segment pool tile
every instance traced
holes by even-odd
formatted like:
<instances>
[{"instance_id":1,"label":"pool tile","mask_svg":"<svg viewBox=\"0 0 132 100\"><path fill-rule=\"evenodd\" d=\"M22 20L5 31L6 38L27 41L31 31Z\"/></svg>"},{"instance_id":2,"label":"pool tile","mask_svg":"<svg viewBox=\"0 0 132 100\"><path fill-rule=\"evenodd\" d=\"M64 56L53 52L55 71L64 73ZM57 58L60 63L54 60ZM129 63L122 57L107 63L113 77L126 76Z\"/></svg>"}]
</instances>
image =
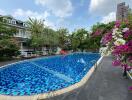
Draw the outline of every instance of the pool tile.
<instances>
[{"instance_id":1,"label":"pool tile","mask_svg":"<svg viewBox=\"0 0 132 100\"><path fill-rule=\"evenodd\" d=\"M11 65L8 67L2 70L0 70L0 77L1 75L0 82L0 94L11 95L15 96L19 95L21 96L26 95L30 95L42 93L46 92L53 91L67 87L75 83L80 81L83 77L94 64L89 61L96 60L96 61L99 59L100 55L98 54L94 54L84 53L86 54L80 53L76 53L64 57L60 56L50 57L47 59L44 58L29 60ZM66 81L63 76L63 78L54 74L57 74L65 76L74 80L71 81ZM83 66L85 65L85 61L87 63L91 63L87 66ZM37 65L32 64L31 62L35 63ZM49 70L44 70L47 69Z\"/></svg>"}]
</instances>

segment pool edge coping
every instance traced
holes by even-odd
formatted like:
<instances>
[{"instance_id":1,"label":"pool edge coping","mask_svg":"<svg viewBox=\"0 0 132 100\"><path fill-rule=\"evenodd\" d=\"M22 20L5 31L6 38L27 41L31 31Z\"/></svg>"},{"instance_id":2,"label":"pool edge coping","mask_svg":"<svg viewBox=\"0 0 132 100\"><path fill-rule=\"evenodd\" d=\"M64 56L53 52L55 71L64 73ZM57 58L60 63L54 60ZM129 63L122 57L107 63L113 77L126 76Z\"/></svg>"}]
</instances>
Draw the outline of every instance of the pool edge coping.
<instances>
[{"instance_id":1,"label":"pool edge coping","mask_svg":"<svg viewBox=\"0 0 132 100\"><path fill-rule=\"evenodd\" d=\"M3 100L34 100L45 99L60 95L71 91L76 89L84 85L88 80L92 74L95 70L98 65L99 65L103 58L103 56L101 56L95 64L96 65L93 65L89 71L87 73L81 80L81 81L70 86L62 89L47 93L40 94L36 95L26 96L12 96L4 95L0 95L0 100L2 99Z\"/></svg>"}]
</instances>

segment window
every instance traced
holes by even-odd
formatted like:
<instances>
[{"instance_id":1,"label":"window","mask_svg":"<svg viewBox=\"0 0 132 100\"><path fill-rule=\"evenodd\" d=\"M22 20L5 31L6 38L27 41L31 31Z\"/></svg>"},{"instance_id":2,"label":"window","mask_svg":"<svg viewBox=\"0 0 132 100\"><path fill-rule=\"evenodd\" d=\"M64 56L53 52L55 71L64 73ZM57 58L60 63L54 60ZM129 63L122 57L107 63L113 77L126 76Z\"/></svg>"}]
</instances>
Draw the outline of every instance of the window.
<instances>
[{"instance_id":1,"label":"window","mask_svg":"<svg viewBox=\"0 0 132 100\"><path fill-rule=\"evenodd\" d=\"M10 25L12 21L9 19L8 22Z\"/></svg>"},{"instance_id":2,"label":"window","mask_svg":"<svg viewBox=\"0 0 132 100\"><path fill-rule=\"evenodd\" d=\"M12 24L16 24L16 22L14 21L12 21Z\"/></svg>"}]
</instances>

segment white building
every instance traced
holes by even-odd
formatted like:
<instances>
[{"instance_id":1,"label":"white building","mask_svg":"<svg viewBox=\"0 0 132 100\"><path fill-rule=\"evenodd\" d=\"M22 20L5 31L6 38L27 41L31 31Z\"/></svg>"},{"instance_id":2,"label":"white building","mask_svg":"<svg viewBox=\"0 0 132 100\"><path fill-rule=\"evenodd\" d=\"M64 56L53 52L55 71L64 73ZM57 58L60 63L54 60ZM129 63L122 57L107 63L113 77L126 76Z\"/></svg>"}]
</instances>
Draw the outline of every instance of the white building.
<instances>
[{"instance_id":1,"label":"white building","mask_svg":"<svg viewBox=\"0 0 132 100\"><path fill-rule=\"evenodd\" d=\"M36 56L34 53L33 55L34 49L29 47L29 45L27 45L27 40L30 39L31 35L31 34L28 28L26 23L22 21L16 19L11 16L4 16L0 15L0 18L2 18L2 22L1 23L7 27L14 27L16 28L18 32L14 35L14 38L18 41L20 48L20 50L19 50L22 56L27 57ZM50 53L50 51L51 53L53 49L58 51L57 47L49 48L45 46L46 47L41 47L43 48L37 51L43 52L42 53L42 55L46 55Z\"/></svg>"},{"instance_id":2,"label":"white building","mask_svg":"<svg viewBox=\"0 0 132 100\"><path fill-rule=\"evenodd\" d=\"M30 49L26 44L27 39L29 39L31 35L29 31L28 30L26 23L22 21L15 19L11 16L4 16L0 15L0 19L1 17L3 21L2 20L2 24L3 24L7 27L15 27L17 30L18 31L14 36L15 39L19 41L18 42L20 46L20 51L21 55L26 56L24 57L30 56L30 54L33 50L34 49Z\"/></svg>"}]
</instances>

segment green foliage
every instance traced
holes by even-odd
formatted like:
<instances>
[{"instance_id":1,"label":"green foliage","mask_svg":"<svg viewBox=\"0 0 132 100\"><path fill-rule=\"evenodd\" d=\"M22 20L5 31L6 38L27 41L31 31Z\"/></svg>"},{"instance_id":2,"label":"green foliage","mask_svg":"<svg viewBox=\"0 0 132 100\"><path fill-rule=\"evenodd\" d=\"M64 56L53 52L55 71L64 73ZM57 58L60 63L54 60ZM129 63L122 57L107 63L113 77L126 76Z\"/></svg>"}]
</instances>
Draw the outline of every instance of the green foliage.
<instances>
[{"instance_id":1,"label":"green foliage","mask_svg":"<svg viewBox=\"0 0 132 100\"><path fill-rule=\"evenodd\" d=\"M16 56L19 55L19 47L17 46L17 42L12 38L13 36L17 31L18 30L14 27L8 27L1 22L0 23L0 60L4 58L4 59L8 58L12 58L12 56Z\"/></svg>"},{"instance_id":2,"label":"green foliage","mask_svg":"<svg viewBox=\"0 0 132 100\"><path fill-rule=\"evenodd\" d=\"M43 31L44 29L44 24L43 20L39 20L30 18L29 19L27 22L28 28L29 26L29 32L30 30L31 34L37 36L35 37L39 37Z\"/></svg>"},{"instance_id":3,"label":"green foliage","mask_svg":"<svg viewBox=\"0 0 132 100\"><path fill-rule=\"evenodd\" d=\"M17 45L16 41L15 41L12 39L3 39L1 40L0 41L0 57L10 57L19 55L19 50L18 52L19 48Z\"/></svg>"},{"instance_id":4,"label":"green foliage","mask_svg":"<svg viewBox=\"0 0 132 100\"><path fill-rule=\"evenodd\" d=\"M56 32L58 36L59 41L59 45L62 49L66 49L67 47L68 37L68 33L69 33L67 29L63 28L61 28L56 31Z\"/></svg>"},{"instance_id":5,"label":"green foliage","mask_svg":"<svg viewBox=\"0 0 132 100\"><path fill-rule=\"evenodd\" d=\"M71 33L73 34L69 34L68 30L64 28L61 28L56 31L50 28L45 26L43 21L41 20L33 19L29 18L28 24L31 32L32 37L30 41L29 41L31 46L35 48L41 48L45 46L47 47L51 47L58 46L62 48L63 49L70 50L70 49L75 51L79 50L84 51L84 50L91 51L98 51L100 47L100 43L102 36L113 28L114 24L114 22L111 22L107 24L99 23L98 23L92 27L91 32L92 30L92 34L85 29L83 28L75 30L75 31ZM98 30L102 31L101 32L100 35L96 36L94 36L94 33Z\"/></svg>"},{"instance_id":6,"label":"green foliage","mask_svg":"<svg viewBox=\"0 0 132 100\"><path fill-rule=\"evenodd\" d=\"M90 51L99 51L100 46L100 42L102 38L103 34L107 33L108 31L112 30L112 29L114 26L114 22L111 22L107 24L99 23L98 22L95 26L94 24L91 30L92 32L91 34L86 30L82 28L83 29L79 29L73 32L71 36L71 46L74 51L80 50L83 51L83 50ZM96 36L97 35L93 35L95 34L97 30L100 30L100 34Z\"/></svg>"},{"instance_id":7,"label":"green foliage","mask_svg":"<svg viewBox=\"0 0 132 100\"><path fill-rule=\"evenodd\" d=\"M88 31L86 31L86 30L82 28L83 29L79 29L74 32L73 32L71 36L72 36L71 39L71 45L73 50L76 51L78 49L82 50L83 51L86 47L87 49L86 43L85 42L89 35L88 36Z\"/></svg>"},{"instance_id":8,"label":"green foliage","mask_svg":"<svg viewBox=\"0 0 132 100\"><path fill-rule=\"evenodd\" d=\"M11 37L19 31L14 27L9 27L5 25L7 24L4 24L1 20L0 23L0 34L2 34L2 37L9 38L7 37Z\"/></svg>"},{"instance_id":9,"label":"green foliage","mask_svg":"<svg viewBox=\"0 0 132 100\"><path fill-rule=\"evenodd\" d=\"M129 26L132 30L132 11L129 11L128 15L128 19L127 17L129 24Z\"/></svg>"},{"instance_id":10,"label":"green foliage","mask_svg":"<svg viewBox=\"0 0 132 100\"><path fill-rule=\"evenodd\" d=\"M98 23L92 26L92 30L91 28L92 34L96 32L98 30L102 31L101 32L100 36L101 36L112 29L114 25L114 21L112 22L111 22L107 24L102 23Z\"/></svg>"},{"instance_id":11,"label":"green foliage","mask_svg":"<svg viewBox=\"0 0 132 100\"><path fill-rule=\"evenodd\" d=\"M29 29L31 33L31 38L29 42L28 42L32 48L33 47L37 49L38 47L39 49L45 46L49 47L58 46L59 44L59 36L56 32L55 30L54 32L54 30L50 28L45 26L43 21L41 20L33 19L29 18L28 23L27 21Z\"/></svg>"},{"instance_id":12,"label":"green foliage","mask_svg":"<svg viewBox=\"0 0 132 100\"><path fill-rule=\"evenodd\" d=\"M113 30L111 29L114 27L115 23L113 22L111 22L107 24L99 23L95 24L97 25L93 25L92 30L91 28L92 33L88 42L87 42L89 45L89 50L96 51L98 51L100 47L100 42L102 38L102 36L106 33ZM94 36L94 35L97 30L100 30L100 35Z\"/></svg>"},{"instance_id":13,"label":"green foliage","mask_svg":"<svg viewBox=\"0 0 132 100\"><path fill-rule=\"evenodd\" d=\"M43 35L44 25L42 20L40 20L29 18L29 20L27 22L29 29L30 33L31 31L31 35L30 46L31 46L35 48L39 47L43 45L43 37L44 33Z\"/></svg>"},{"instance_id":14,"label":"green foliage","mask_svg":"<svg viewBox=\"0 0 132 100\"><path fill-rule=\"evenodd\" d=\"M77 50L79 46L80 42L77 38L76 35L75 37L73 33L71 36L71 49L75 51L77 51Z\"/></svg>"},{"instance_id":15,"label":"green foliage","mask_svg":"<svg viewBox=\"0 0 132 100\"><path fill-rule=\"evenodd\" d=\"M50 46L48 47L57 46L59 45L59 34L55 33L57 32L52 29L48 27L46 27L45 26L44 31L45 37L44 35L45 41L45 45Z\"/></svg>"},{"instance_id":16,"label":"green foliage","mask_svg":"<svg viewBox=\"0 0 132 100\"><path fill-rule=\"evenodd\" d=\"M103 30L105 29L106 25L102 23L98 23L94 25L93 25L91 30L93 33L97 31L98 29Z\"/></svg>"}]
</instances>

